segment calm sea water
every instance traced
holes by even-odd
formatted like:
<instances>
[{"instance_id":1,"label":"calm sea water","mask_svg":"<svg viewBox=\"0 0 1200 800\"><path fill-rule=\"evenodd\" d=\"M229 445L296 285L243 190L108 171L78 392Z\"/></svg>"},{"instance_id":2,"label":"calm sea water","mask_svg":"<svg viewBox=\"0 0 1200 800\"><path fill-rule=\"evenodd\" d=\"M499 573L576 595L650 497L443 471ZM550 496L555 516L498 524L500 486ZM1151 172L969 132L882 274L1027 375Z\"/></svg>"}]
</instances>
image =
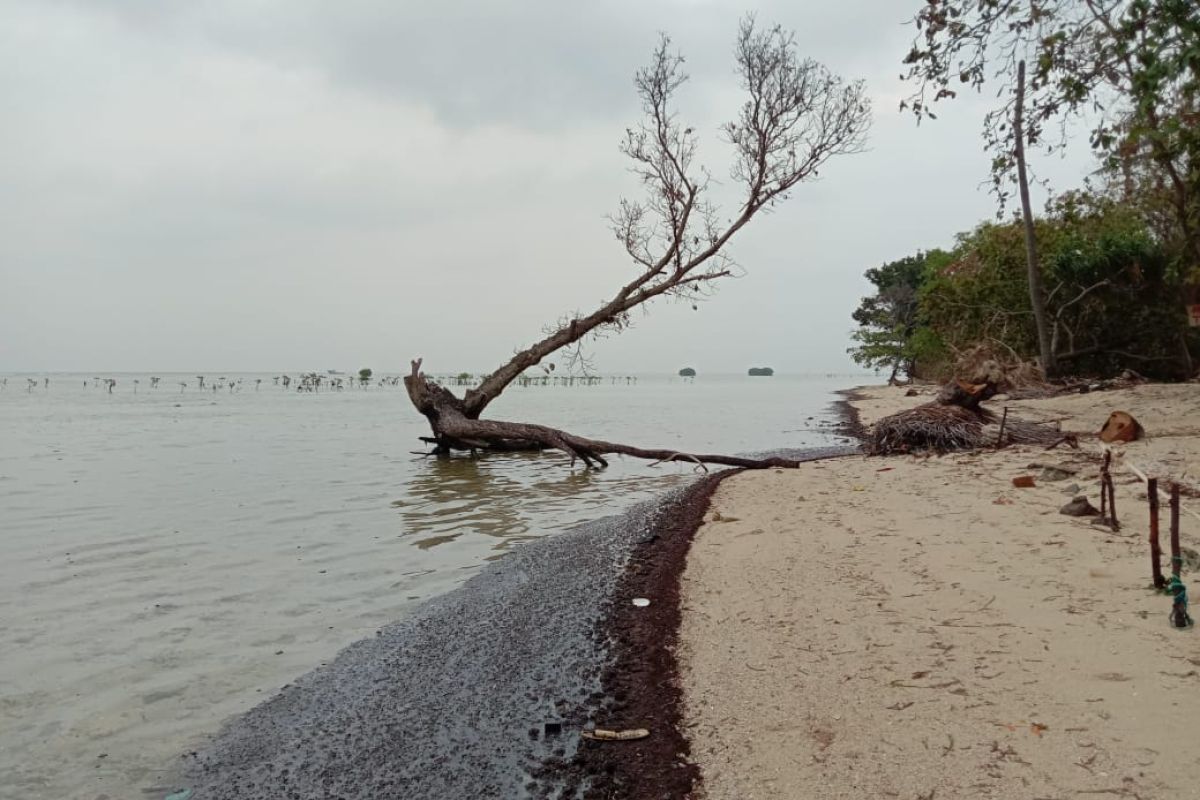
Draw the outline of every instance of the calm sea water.
<instances>
[{"instance_id":1,"label":"calm sea water","mask_svg":"<svg viewBox=\"0 0 1200 800\"><path fill-rule=\"evenodd\" d=\"M155 797L170 760L240 711L431 595L447 591L515 545L618 510L691 477L691 467L615 458L607 471L588 471L557 453L435 459L414 455L428 429L398 385L302 394L276 386L271 375L227 375L219 390L198 390L196 376L159 373L161 384L152 390L149 375L116 374L112 393L92 375L9 375L0 399L0 799ZM615 441L695 451L728 452L840 444L828 428L834 391L865 381L862 377L700 377L693 382L640 375L635 383L605 378L597 385L511 387L488 411L494 418L535 421Z\"/></svg>"}]
</instances>

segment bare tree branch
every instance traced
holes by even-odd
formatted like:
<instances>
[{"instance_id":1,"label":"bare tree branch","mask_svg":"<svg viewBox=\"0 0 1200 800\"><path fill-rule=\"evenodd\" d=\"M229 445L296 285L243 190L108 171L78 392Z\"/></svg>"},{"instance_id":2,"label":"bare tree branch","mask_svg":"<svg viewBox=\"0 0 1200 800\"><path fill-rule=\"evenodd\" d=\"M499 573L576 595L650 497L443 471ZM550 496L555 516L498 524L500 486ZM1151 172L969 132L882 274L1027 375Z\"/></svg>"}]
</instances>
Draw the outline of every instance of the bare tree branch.
<instances>
[{"instance_id":1,"label":"bare tree branch","mask_svg":"<svg viewBox=\"0 0 1200 800\"><path fill-rule=\"evenodd\" d=\"M406 383L415 406L429 418L435 433L449 440L513 440L513 429L468 427L462 420L477 420L492 400L523 372L559 350L571 348L571 363L588 369L581 346L587 339L629 326L629 312L665 295L694 302L708 295L719 280L737 275L740 269L727 250L730 240L757 214L784 199L797 184L812 179L830 158L862 151L870 123L870 108L862 82L845 82L817 62L797 57L794 38L777 26L761 31L749 16L741 22L735 48L735 60L748 98L736 118L721 130L736 152L730 175L744 186L744 198L736 216L722 225L718 208L708 200L710 173L695 162L698 141L695 129L680 122L673 101L687 78L683 57L672 50L670 39L662 35L648 66L636 72L634 83L645 113L641 122L627 129L619 146L646 193L642 201L623 199L609 221L611 230L639 271L592 313L564 318L541 340L520 351L458 400L419 373L418 362ZM542 446L557 447L590 463L609 444L530 427Z\"/></svg>"}]
</instances>

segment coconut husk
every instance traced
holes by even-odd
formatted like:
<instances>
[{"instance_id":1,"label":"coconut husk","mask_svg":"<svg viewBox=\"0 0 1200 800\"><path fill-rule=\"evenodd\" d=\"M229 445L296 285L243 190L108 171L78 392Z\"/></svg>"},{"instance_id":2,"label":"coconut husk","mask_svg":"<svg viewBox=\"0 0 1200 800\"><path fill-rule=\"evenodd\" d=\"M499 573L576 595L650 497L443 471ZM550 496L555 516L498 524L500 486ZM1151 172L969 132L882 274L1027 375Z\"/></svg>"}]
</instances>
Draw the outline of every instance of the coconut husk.
<instances>
[{"instance_id":1,"label":"coconut husk","mask_svg":"<svg viewBox=\"0 0 1200 800\"><path fill-rule=\"evenodd\" d=\"M1113 411L1099 433L1099 437L1104 443L1121 442L1130 442L1143 438L1144 430L1139 422L1130 413L1123 411Z\"/></svg>"}]
</instances>

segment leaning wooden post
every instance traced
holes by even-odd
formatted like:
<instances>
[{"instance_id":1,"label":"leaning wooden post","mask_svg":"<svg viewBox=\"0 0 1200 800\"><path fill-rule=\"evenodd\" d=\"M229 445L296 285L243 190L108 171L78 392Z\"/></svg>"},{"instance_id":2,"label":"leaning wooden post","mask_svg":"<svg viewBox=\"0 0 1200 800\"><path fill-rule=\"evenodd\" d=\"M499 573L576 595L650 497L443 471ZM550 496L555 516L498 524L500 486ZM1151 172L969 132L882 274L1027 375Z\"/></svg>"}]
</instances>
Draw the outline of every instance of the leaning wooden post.
<instances>
[{"instance_id":1,"label":"leaning wooden post","mask_svg":"<svg viewBox=\"0 0 1200 800\"><path fill-rule=\"evenodd\" d=\"M1104 456L1100 477L1101 487L1101 496L1100 517L1102 520L1107 518L1108 482L1109 470L1109 466L1111 459L1111 452L1106 450Z\"/></svg>"},{"instance_id":2,"label":"leaning wooden post","mask_svg":"<svg viewBox=\"0 0 1200 800\"><path fill-rule=\"evenodd\" d=\"M1109 501L1108 503L1111 528L1115 531L1120 531L1120 526L1115 507L1115 487L1111 471L1106 470L1106 481L1108 489Z\"/></svg>"},{"instance_id":3,"label":"leaning wooden post","mask_svg":"<svg viewBox=\"0 0 1200 800\"><path fill-rule=\"evenodd\" d=\"M1009 407L1005 406L1003 412L995 447L998 449L1002 447L1004 434Z\"/></svg>"},{"instance_id":4,"label":"leaning wooden post","mask_svg":"<svg viewBox=\"0 0 1200 800\"><path fill-rule=\"evenodd\" d=\"M1170 490L1170 525L1172 577L1166 590L1175 597L1170 621L1175 628L1191 628L1193 621L1187 611L1188 603L1186 587L1181 578L1182 564L1182 557L1179 539L1179 513L1180 505L1178 484L1172 482Z\"/></svg>"},{"instance_id":5,"label":"leaning wooden post","mask_svg":"<svg viewBox=\"0 0 1200 800\"><path fill-rule=\"evenodd\" d=\"M1179 578L1182 566L1181 548L1179 534L1180 491L1177 483L1172 482L1170 486L1170 498L1169 502L1170 512L1170 538L1172 575Z\"/></svg>"},{"instance_id":6,"label":"leaning wooden post","mask_svg":"<svg viewBox=\"0 0 1200 800\"><path fill-rule=\"evenodd\" d=\"M1161 549L1159 535L1159 511L1158 482L1156 478L1148 478L1147 483L1150 514L1150 523L1149 538L1152 563L1152 578L1155 589L1162 589L1167 585L1161 569Z\"/></svg>"}]
</instances>

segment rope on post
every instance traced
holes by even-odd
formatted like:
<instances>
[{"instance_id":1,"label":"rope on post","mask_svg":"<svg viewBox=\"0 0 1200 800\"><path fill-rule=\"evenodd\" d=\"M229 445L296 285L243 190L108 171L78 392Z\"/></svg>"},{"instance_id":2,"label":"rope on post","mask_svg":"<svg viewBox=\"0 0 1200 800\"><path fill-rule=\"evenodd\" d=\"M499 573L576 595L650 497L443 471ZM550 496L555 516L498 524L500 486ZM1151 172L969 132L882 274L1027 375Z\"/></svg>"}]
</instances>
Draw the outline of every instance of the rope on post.
<instances>
[{"instance_id":1,"label":"rope on post","mask_svg":"<svg viewBox=\"0 0 1200 800\"><path fill-rule=\"evenodd\" d=\"M1186 587L1178 575L1173 575L1166 587L1166 592L1174 597L1173 607L1170 617L1172 626L1176 628L1189 628L1194 625L1194 621L1188 613L1188 601Z\"/></svg>"}]
</instances>

